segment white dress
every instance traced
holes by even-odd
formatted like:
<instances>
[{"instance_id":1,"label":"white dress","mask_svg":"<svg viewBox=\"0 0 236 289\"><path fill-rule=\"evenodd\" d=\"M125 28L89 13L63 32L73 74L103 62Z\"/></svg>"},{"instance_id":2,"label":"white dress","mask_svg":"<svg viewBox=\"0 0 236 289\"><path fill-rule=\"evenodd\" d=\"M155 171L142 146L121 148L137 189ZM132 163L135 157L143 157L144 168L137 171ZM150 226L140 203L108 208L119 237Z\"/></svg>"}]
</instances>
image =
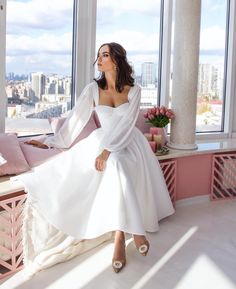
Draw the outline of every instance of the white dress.
<instances>
[{"instance_id":1,"label":"white dress","mask_svg":"<svg viewBox=\"0 0 236 289\"><path fill-rule=\"evenodd\" d=\"M52 226L54 234L56 230L77 244L79 240L100 238L107 233L118 230L133 234L145 235L145 232L154 232L158 230L158 221L174 213L173 208L161 169L157 159L154 155L145 137L135 126L139 111L140 97L141 93L138 84L131 88L128 95L128 102L116 107L111 107L99 104L99 90L96 82L92 82L83 91L78 102L69 115L63 126L57 134L46 139L45 144L60 148L69 148L89 119L94 108L101 122L101 128L96 129L86 138L82 140L72 147L32 170L31 172L20 175L18 179L23 183L28 194L24 230L25 263L31 265L37 258L38 252L33 252L32 243L30 251L29 237L31 243L36 241L28 233L29 227L32 232L32 218L38 214L47 224L44 230L48 230L48 226ZM100 172L95 169L95 159L104 149L111 151L104 171ZM50 265L62 261L61 256L59 261L52 261ZM38 239L40 234L35 233L34 238ZM46 259L51 258L50 249ZM47 246L52 247L47 241ZM41 264L41 268L46 267Z\"/></svg>"}]
</instances>

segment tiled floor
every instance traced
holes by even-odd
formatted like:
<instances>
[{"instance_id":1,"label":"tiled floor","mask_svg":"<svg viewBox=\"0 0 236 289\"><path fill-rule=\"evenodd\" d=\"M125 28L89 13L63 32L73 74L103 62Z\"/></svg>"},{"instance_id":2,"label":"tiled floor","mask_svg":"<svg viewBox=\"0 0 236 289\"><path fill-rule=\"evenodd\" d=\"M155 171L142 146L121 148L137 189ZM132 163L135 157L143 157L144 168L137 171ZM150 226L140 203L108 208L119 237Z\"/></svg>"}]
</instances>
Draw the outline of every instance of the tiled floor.
<instances>
[{"instance_id":1,"label":"tiled floor","mask_svg":"<svg viewBox=\"0 0 236 289\"><path fill-rule=\"evenodd\" d=\"M110 265L113 247L111 243L107 243L91 251L72 260L39 273L30 280L24 280L22 271L0 282L0 289L123 289L235 289L236 287L236 200L217 202L207 202L178 207L176 214L160 222L160 232L153 234L148 234L151 246L148 256L144 257L138 254L131 240L127 240L127 266L118 274L113 273Z\"/></svg>"}]
</instances>

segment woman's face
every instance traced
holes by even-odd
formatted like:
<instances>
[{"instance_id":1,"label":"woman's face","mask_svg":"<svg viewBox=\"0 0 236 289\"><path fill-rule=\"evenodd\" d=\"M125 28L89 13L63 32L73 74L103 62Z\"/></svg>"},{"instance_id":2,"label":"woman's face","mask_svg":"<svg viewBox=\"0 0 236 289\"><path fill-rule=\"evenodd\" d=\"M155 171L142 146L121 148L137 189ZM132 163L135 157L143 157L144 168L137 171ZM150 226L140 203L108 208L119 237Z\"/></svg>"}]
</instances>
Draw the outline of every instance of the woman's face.
<instances>
[{"instance_id":1,"label":"woman's face","mask_svg":"<svg viewBox=\"0 0 236 289\"><path fill-rule=\"evenodd\" d=\"M114 71L115 69L115 64L112 59L110 55L110 50L108 45L103 45L98 52L97 65L99 71L102 72Z\"/></svg>"}]
</instances>

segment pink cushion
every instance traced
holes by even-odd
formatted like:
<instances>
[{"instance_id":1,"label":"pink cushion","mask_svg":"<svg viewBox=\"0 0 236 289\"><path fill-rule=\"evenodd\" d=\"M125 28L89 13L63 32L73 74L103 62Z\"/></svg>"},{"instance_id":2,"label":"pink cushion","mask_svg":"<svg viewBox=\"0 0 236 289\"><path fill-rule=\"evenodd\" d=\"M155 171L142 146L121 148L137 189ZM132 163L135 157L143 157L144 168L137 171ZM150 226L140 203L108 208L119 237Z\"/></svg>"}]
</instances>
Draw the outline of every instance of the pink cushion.
<instances>
[{"instance_id":1,"label":"pink cushion","mask_svg":"<svg viewBox=\"0 0 236 289\"><path fill-rule=\"evenodd\" d=\"M149 130L152 125L150 124L145 123L146 120L143 115L144 115L144 114L146 110L147 109L141 109L139 113L138 119L137 119L136 123L136 127L139 128L142 133L146 133L150 131Z\"/></svg>"},{"instance_id":2,"label":"pink cushion","mask_svg":"<svg viewBox=\"0 0 236 289\"><path fill-rule=\"evenodd\" d=\"M93 115L95 123L96 123L97 128L100 128L101 126L98 116L95 110L93 114Z\"/></svg>"},{"instance_id":3,"label":"pink cushion","mask_svg":"<svg viewBox=\"0 0 236 289\"><path fill-rule=\"evenodd\" d=\"M1 152L3 158L7 161L6 163L0 166L0 176L7 175L12 175L21 173L26 171L30 169L29 165L26 160L19 144L18 137L14 134L10 134L0 133L0 154Z\"/></svg>"},{"instance_id":4,"label":"pink cushion","mask_svg":"<svg viewBox=\"0 0 236 289\"><path fill-rule=\"evenodd\" d=\"M41 149L24 143L26 139L25 139L21 141L20 140L20 145L23 152L28 163L31 168L41 164L42 163L51 158L62 151L62 150L54 148L50 149ZM44 134L43 136L39 136L30 138L31 139L37 140L41 142L43 142L44 141L46 136Z\"/></svg>"},{"instance_id":5,"label":"pink cushion","mask_svg":"<svg viewBox=\"0 0 236 289\"><path fill-rule=\"evenodd\" d=\"M94 118L94 113L95 115L94 111L90 118L88 122L80 134L76 139L73 144L73 145L79 141L85 138L94 130L98 128Z\"/></svg>"}]
</instances>

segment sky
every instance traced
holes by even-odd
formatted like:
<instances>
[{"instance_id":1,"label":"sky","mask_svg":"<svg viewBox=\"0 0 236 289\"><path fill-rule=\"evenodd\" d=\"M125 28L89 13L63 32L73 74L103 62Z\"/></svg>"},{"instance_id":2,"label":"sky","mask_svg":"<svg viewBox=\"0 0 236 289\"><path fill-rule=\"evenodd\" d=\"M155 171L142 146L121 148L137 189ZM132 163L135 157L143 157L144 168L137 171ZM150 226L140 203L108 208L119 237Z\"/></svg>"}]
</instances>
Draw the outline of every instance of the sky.
<instances>
[{"instance_id":1,"label":"sky","mask_svg":"<svg viewBox=\"0 0 236 289\"><path fill-rule=\"evenodd\" d=\"M73 22L72 16L73 4L73 0L7 0L7 47L6 51L7 57L6 71L18 74L27 74L34 71L40 71L46 73L56 73L64 75L71 75L72 28ZM97 12L97 29L96 44L97 48L104 42L116 41L123 45L127 51L129 60L135 64L139 72L142 63L146 61L158 62L159 31L160 13L160 0L112 0L97 0L98 5ZM225 39L225 26L226 4L227 0L202 0L202 7L201 36L200 42L201 46L201 54L200 58L202 62L211 62L218 63L223 62Z\"/></svg>"}]
</instances>

